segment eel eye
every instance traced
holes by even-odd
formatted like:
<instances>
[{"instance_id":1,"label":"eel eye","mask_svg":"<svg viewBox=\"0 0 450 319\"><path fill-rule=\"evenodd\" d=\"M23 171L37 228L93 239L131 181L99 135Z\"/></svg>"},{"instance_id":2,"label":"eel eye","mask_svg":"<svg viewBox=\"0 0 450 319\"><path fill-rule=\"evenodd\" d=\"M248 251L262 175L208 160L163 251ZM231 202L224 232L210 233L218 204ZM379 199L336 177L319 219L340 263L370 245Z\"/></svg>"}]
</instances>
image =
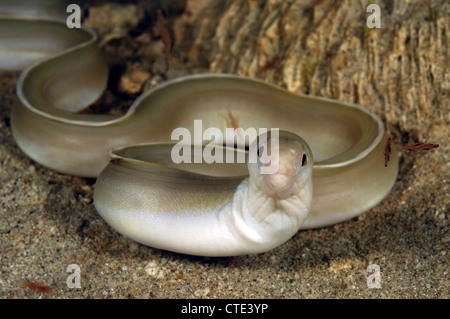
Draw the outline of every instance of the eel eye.
<instances>
[{"instance_id":1,"label":"eel eye","mask_svg":"<svg viewBox=\"0 0 450 319\"><path fill-rule=\"evenodd\" d=\"M304 152L302 159L302 166L305 166L307 163L307 156Z\"/></svg>"},{"instance_id":2,"label":"eel eye","mask_svg":"<svg viewBox=\"0 0 450 319\"><path fill-rule=\"evenodd\" d=\"M259 158L260 157L261 157L264 150L264 146L261 146L258 150L257 154Z\"/></svg>"}]
</instances>

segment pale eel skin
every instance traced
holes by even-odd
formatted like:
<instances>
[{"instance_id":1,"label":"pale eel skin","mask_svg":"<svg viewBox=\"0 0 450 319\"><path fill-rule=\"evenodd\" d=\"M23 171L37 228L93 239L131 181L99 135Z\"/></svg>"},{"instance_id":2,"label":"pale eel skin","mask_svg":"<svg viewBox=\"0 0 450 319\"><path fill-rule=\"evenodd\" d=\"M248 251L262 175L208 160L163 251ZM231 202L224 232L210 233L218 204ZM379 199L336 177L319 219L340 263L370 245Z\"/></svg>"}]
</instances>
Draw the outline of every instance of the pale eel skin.
<instances>
[{"instance_id":1,"label":"pale eel skin","mask_svg":"<svg viewBox=\"0 0 450 319\"><path fill-rule=\"evenodd\" d=\"M108 68L98 47L95 33L87 28L68 29L64 22L50 18L11 17L15 11L6 11L4 1L0 3L0 68L7 72L21 71L17 85L18 102L12 107L11 124L13 135L18 145L29 157L49 168L63 173L87 177L98 177L95 187L94 204L101 216L117 231L134 240L153 247L188 254L208 256L229 256L264 252L284 243L299 230L327 226L353 218L378 204L391 190L398 172L398 154L394 146L387 168L384 164L384 149L387 136L380 118L360 106L328 99L296 94L262 81L229 74L201 74L175 78L149 90L140 96L124 116L80 114L76 113L97 100L105 89L108 76ZM193 132L194 120L202 120L203 128L215 127L225 131L226 127L280 128L279 171L272 175L259 175L259 164L175 164L170 160L171 134L175 128L184 127Z\"/></svg>"}]
</instances>

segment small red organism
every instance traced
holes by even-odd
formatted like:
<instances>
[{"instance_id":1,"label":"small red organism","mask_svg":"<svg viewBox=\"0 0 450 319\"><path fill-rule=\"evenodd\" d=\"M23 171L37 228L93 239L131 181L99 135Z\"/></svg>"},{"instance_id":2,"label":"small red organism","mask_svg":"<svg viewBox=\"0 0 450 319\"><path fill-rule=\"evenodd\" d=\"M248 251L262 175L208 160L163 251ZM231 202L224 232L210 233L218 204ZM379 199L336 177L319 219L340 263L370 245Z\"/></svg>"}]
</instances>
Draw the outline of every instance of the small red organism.
<instances>
[{"instance_id":1,"label":"small red organism","mask_svg":"<svg viewBox=\"0 0 450 319\"><path fill-rule=\"evenodd\" d=\"M165 20L161 10L159 8L157 12L158 14L158 21L160 26L160 30L164 46L165 55L169 66L169 69L172 69L172 59L171 50L172 42L169 30L165 22Z\"/></svg>"},{"instance_id":2,"label":"small red organism","mask_svg":"<svg viewBox=\"0 0 450 319\"><path fill-rule=\"evenodd\" d=\"M386 141L384 152L385 160L385 166L386 168L390 159L391 149L391 138L389 137Z\"/></svg>"},{"instance_id":3,"label":"small red organism","mask_svg":"<svg viewBox=\"0 0 450 319\"><path fill-rule=\"evenodd\" d=\"M53 290L51 287L43 285L43 284L36 283L29 281L24 281L22 284L22 286L31 290L43 293L49 293Z\"/></svg>"},{"instance_id":4,"label":"small red organism","mask_svg":"<svg viewBox=\"0 0 450 319\"><path fill-rule=\"evenodd\" d=\"M258 73L262 73L271 68L274 66L278 59L278 57L276 56L273 58L267 63L261 67L258 71Z\"/></svg>"},{"instance_id":5,"label":"small red organism","mask_svg":"<svg viewBox=\"0 0 450 319\"><path fill-rule=\"evenodd\" d=\"M430 144L418 143L420 144L410 145L406 144L401 147L403 150L414 151L427 151L439 147L439 144Z\"/></svg>"}]
</instances>

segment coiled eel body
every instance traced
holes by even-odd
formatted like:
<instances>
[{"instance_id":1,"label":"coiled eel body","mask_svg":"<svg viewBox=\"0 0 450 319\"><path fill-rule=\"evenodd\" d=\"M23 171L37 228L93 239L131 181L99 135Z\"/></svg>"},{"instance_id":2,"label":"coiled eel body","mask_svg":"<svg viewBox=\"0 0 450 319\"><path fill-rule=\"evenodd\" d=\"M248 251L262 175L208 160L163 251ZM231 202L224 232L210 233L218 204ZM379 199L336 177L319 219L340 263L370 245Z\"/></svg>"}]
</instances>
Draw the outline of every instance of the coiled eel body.
<instances>
[{"instance_id":1,"label":"coiled eel body","mask_svg":"<svg viewBox=\"0 0 450 319\"><path fill-rule=\"evenodd\" d=\"M98 99L106 87L108 68L98 47L94 32L86 28L68 29L63 21L13 17L1 17L0 22L0 68L8 72L22 70L17 85L18 102L12 108L11 127L18 146L29 156L46 167L63 173L88 177L98 177L94 194L94 205L102 217L120 233L146 245L188 254L211 256L239 255L267 251L285 242L300 229L322 227L350 219L378 204L389 192L396 179L398 168L398 154L392 149L389 165L385 168L383 151L387 138L381 119L360 106L328 99L295 94L262 81L229 74L201 74L175 78L151 89L140 96L124 116L79 114L75 113ZM200 120L204 129L213 127L224 132L230 127L280 129L279 146L276 150L279 167L275 174L261 174L261 160L250 164L247 151L247 164L174 163L170 155L174 145L170 134L180 126L193 133L195 120ZM191 143L203 143L203 135L192 134ZM238 137L234 144L252 146L257 140L246 142ZM239 147L231 150L235 153L244 152ZM270 141L257 146L269 147Z\"/></svg>"}]
</instances>

